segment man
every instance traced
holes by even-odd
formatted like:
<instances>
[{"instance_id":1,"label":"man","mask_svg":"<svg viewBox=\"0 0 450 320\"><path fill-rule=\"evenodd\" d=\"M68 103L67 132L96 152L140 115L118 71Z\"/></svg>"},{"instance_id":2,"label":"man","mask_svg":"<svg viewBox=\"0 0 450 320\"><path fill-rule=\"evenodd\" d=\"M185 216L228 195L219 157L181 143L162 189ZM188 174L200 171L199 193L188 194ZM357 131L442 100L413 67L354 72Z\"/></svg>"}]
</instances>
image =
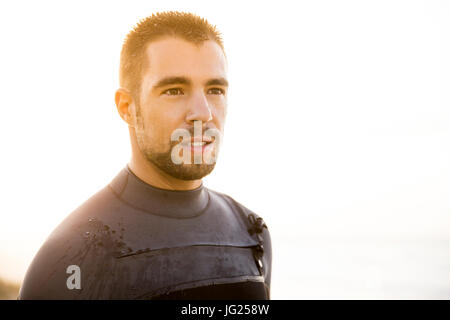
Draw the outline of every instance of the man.
<instances>
[{"instance_id":1,"label":"man","mask_svg":"<svg viewBox=\"0 0 450 320\"><path fill-rule=\"evenodd\" d=\"M227 107L227 62L220 34L205 20L192 14L176 12L163 12L142 20L127 37L122 49L120 65L120 89L116 91L115 100L119 114L128 125L132 150L131 161L107 186L85 202L63 221L45 242L29 267L19 294L19 299L269 299L271 275L271 241L269 232L262 219L227 195L205 188L201 179L213 170L220 146L220 138L223 133Z\"/></svg>"}]
</instances>

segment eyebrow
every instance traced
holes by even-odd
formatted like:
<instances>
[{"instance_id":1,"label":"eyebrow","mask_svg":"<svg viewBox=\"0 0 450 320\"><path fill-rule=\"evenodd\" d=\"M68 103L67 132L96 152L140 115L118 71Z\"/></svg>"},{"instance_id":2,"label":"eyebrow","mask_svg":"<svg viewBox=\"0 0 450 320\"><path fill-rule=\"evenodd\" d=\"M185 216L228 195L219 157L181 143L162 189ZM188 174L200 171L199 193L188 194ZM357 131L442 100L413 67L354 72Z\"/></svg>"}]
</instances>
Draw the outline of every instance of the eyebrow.
<instances>
[{"instance_id":1,"label":"eyebrow","mask_svg":"<svg viewBox=\"0 0 450 320\"><path fill-rule=\"evenodd\" d=\"M192 83L188 78L184 77L180 77L176 76L178 77L167 77L160 80L153 86L153 89L156 89L170 85L181 84L187 85L191 85ZM206 86L215 85L219 85L223 86L228 87L228 82L225 78L221 77L222 78L216 78L208 80L205 84Z\"/></svg>"},{"instance_id":2,"label":"eyebrow","mask_svg":"<svg viewBox=\"0 0 450 320\"><path fill-rule=\"evenodd\" d=\"M224 78L214 78L216 79L211 79L206 82L205 85L207 86L214 85L218 85L226 87L228 87L228 81Z\"/></svg>"}]
</instances>

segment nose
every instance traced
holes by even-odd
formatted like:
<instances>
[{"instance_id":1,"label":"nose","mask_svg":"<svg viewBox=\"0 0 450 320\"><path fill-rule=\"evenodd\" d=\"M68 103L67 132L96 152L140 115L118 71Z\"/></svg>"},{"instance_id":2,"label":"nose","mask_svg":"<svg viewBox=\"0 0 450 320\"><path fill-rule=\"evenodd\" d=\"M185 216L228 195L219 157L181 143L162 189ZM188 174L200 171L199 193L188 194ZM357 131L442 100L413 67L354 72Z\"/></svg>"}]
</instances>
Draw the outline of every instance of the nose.
<instances>
[{"instance_id":1,"label":"nose","mask_svg":"<svg viewBox=\"0 0 450 320\"><path fill-rule=\"evenodd\" d=\"M212 114L210 106L205 94L201 93L197 93L199 94L192 95L192 98L189 104L189 108L188 112L186 116L186 121L191 124L195 121L200 120L204 124L212 120Z\"/></svg>"}]
</instances>

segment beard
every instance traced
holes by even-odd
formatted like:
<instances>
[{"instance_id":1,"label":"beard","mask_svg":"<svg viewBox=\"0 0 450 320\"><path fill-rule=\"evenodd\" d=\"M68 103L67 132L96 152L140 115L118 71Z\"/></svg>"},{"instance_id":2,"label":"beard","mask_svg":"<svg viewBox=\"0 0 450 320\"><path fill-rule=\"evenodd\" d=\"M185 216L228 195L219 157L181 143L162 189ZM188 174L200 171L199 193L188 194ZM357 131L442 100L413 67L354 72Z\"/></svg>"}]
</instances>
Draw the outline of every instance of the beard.
<instances>
[{"instance_id":1,"label":"beard","mask_svg":"<svg viewBox=\"0 0 450 320\"><path fill-rule=\"evenodd\" d=\"M178 142L177 142L166 152L153 152L150 148L140 149L146 159L152 163L165 173L175 178L182 180L197 180L202 178L206 176L213 171L216 163L210 164L203 163L197 164L191 162L191 164L176 164L172 161L171 150Z\"/></svg>"},{"instance_id":2,"label":"beard","mask_svg":"<svg viewBox=\"0 0 450 320\"><path fill-rule=\"evenodd\" d=\"M215 166L216 162L212 163L213 164L203 163L197 164L192 162L193 154L191 160L191 164L187 164L183 163L179 164L174 163L172 159L172 149L181 142L175 141L171 141L167 152L157 152L151 148L152 144L147 137L144 130L136 130L136 136L139 148L144 157L162 171L167 174L177 179L184 180L197 180L206 176L212 172ZM217 153L216 148L212 153Z\"/></svg>"}]
</instances>

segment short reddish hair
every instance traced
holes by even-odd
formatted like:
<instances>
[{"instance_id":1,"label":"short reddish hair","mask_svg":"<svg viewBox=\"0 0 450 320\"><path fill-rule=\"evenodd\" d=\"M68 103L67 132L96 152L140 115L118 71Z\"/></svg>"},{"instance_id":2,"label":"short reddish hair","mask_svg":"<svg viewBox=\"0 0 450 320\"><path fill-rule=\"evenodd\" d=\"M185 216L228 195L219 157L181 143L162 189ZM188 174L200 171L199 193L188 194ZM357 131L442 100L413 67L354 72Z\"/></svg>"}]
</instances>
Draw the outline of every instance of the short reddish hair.
<instances>
[{"instance_id":1,"label":"short reddish hair","mask_svg":"<svg viewBox=\"0 0 450 320\"><path fill-rule=\"evenodd\" d=\"M139 95L143 71L148 65L147 57L145 53L148 44L162 37L167 36L178 37L196 44L200 44L207 40L214 40L224 51L223 41L221 35L213 25L209 24L207 20L191 13L172 11L155 13L140 21L127 36L122 47L120 59L120 71L119 75L120 81L120 86L129 90L136 102L139 103Z\"/></svg>"}]
</instances>

